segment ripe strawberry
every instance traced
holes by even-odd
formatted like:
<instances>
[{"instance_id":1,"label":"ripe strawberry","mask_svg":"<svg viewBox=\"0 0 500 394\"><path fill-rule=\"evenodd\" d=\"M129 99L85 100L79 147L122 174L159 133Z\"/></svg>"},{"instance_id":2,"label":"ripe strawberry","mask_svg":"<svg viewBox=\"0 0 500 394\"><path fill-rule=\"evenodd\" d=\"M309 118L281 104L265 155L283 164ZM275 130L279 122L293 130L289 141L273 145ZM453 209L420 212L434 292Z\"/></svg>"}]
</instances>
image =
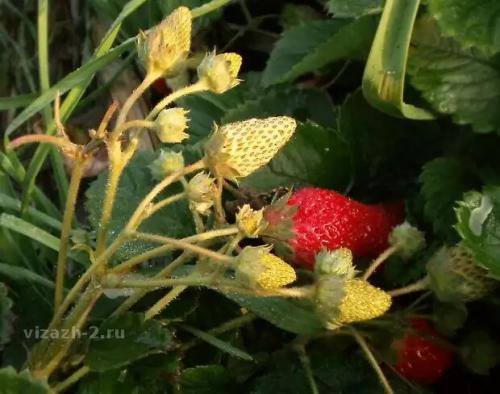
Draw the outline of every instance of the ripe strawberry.
<instances>
[{"instance_id":1,"label":"ripe strawberry","mask_svg":"<svg viewBox=\"0 0 500 394\"><path fill-rule=\"evenodd\" d=\"M310 268L314 267L315 256L322 248L333 249L344 247L349 248L354 255L372 257L379 254L388 247L388 237L393 227L404 220L404 208L402 203L369 205L358 202L334 191L317 188L304 188L292 194L286 203L280 202L266 209L265 217L269 224L268 234L270 238L285 242L294 254L293 258L296 263Z\"/></svg>"},{"instance_id":2,"label":"ripe strawberry","mask_svg":"<svg viewBox=\"0 0 500 394\"><path fill-rule=\"evenodd\" d=\"M438 336L436 332L426 320L420 319L414 319L410 322L412 329L423 335L415 333L408 333L402 340L396 341L394 345L397 351L397 361L395 368L406 378L416 383L423 384L431 384L441 378L451 365L452 361L452 355L449 349L439 344L434 339Z\"/></svg>"}]
</instances>

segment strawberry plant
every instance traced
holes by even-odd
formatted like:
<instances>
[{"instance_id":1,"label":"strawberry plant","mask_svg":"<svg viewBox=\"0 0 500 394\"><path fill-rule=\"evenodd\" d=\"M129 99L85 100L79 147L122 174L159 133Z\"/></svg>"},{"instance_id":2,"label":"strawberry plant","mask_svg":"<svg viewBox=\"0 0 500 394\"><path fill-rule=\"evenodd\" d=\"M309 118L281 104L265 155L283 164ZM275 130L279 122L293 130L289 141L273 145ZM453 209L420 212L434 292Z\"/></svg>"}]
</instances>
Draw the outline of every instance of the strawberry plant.
<instances>
[{"instance_id":1,"label":"strawberry plant","mask_svg":"<svg viewBox=\"0 0 500 394\"><path fill-rule=\"evenodd\" d=\"M455 0L327 0L309 1L205 0L120 0L59 3L46 0L21 5L7 0L2 3L2 40L0 104L3 139L0 159L0 393L327 393L495 392L499 364L500 194L498 153L500 66L499 6L495 2Z\"/></svg>"}]
</instances>

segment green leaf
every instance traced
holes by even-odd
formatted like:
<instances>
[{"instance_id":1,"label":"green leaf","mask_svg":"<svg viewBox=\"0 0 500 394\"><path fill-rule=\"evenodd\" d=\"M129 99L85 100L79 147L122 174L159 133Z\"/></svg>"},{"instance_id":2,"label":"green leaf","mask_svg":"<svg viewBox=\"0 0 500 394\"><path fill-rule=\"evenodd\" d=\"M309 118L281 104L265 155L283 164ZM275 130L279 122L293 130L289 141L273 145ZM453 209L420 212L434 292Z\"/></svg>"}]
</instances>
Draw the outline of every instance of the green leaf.
<instances>
[{"instance_id":1,"label":"green leaf","mask_svg":"<svg viewBox=\"0 0 500 394\"><path fill-rule=\"evenodd\" d=\"M310 120L323 126L330 127L336 122L336 112L329 96L323 92L313 89L305 89L301 90L286 88L274 88L276 89L254 91L252 95L249 95L237 105L231 108L227 108L225 114L221 120L222 124L243 120L254 117L259 118L274 116L289 115L300 121Z\"/></svg>"},{"instance_id":2,"label":"green leaf","mask_svg":"<svg viewBox=\"0 0 500 394\"><path fill-rule=\"evenodd\" d=\"M28 105L37 98L37 94L31 93L33 94L27 94L9 97L0 97L0 111L3 111L13 109L20 107L24 107Z\"/></svg>"},{"instance_id":3,"label":"green leaf","mask_svg":"<svg viewBox=\"0 0 500 394\"><path fill-rule=\"evenodd\" d=\"M487 375L491 369L500 363L500 343L495 339L485 330L477 330L471 332L464 338L460 344L459 351L465 365L475 373L480 374Z\"/></svg>"},{"instance_id":4,"label":"green leaf","mask_svg":"<svg viewBox=\"0 0 500 394\"><path fill-rule=\"evenodd\" d=\"M152 177L148 166L156 159L157 153L149 152L141 152L136 155L125 169L122 175L117 192L117 199L114 205L112 217L109 226L109 236L108 242L112 242L124 227L139 204L146 195L156 184ZM194 232L192 217L186 201L180 201L167 206L150 217L141 225L140 230L147 232L175 237L182 237L190 235ZM107 180L107 172L101 174L92 184L86 192L87 199L85 205L89 215L89 221L94 229L98 229ZM144 252L158 245L154 243L141 241L132 241L127 243L117 252L116 256L120 261L129 258ZM173 190L179 193L180 189L175 186L169 189L168 195L173 194ZM166 197L167 193L163 193L161 197Z\"/></svg>"},{"instance_id":5,"label":"green leaf","mask_svg":"<svg viewBox=\"0 0 500 394\"><path fill-rule=\"evenodd\" d=\"M302 366L296 360L292 360L295 355L289 355L290 361L276 365L274 365L264 374L255 379L251 392L251 394L286 394L291 393L304 394L312 393Z\"/></svg>"},{"instance_id":6,"label":"green leaf","mask_svg":"<svg viewBox=\"0 0 500 394\"><path fill-rule=\"evenodd\" d=\"M25 268L11 265L0 262L0 275L4 276L14 281L24 281L29 283L38 284L50 288L54 288L54 282L32 271Z\"/></svg>"},{"instance_id":7,"label":"green leaf","mask_svg":"<svg viewBox=\"0 0 500 394\"><path fill-rule=\"evenodd\" d=\"M387 201L393 198L400 198L402 193L406 193L408 189L420 172L423 164L441 152L443 137L437 124L433 122L410 121L392 117L384 114L369 105L359 90L347 98L340 109L338 128L343 138L347 141L352 153L354 172L354 186L357 192L365 197L369 196L380 201Z\"/></svg>"},{"instance_id":8,"label":"green leaf","mask_svg":"<svg viewBox=\"0 0 500 394\"><path fill-rule=\"evenodd\" d=\"M449 237L456 234L452 227L456 220L454 210L455 202L461 199L464 192L471 189L474 185L474 175L469 166L459 159L448 157L442 157L433 160L425 164L419 179L422 184L421 192L425 200L424 208L426 217L433 225L435 232Z\"/></svg>"},{"instance_id":9,"label":"green leaf","mask_svg":"<svg viewBox=\"0 0 500 394\"><path fill-rule=\"evenodd\" d=\"M50 392L49 387L46 382L34 379L27 370L17 373L13 367L8 367L0 369L0 394L47 394Z\"/></svg>"},{"instance_id":10,"label":"green leaf","mask_svg":"<svg viewBox=\"0 0 500 394\"><path fill-rule=\"evenodd\" d=\"M123 21L147 0L129 0L121 9L121 11L109 28L96 49L91 59L84 66L70 74L64 80L71 76L76 77L75 73L82 72L82 68L96 68L95 72L89 74L83 78L71 89L61 105L61 120L65 122L77 106L79 102L93 78L99 67L95 67L95 63L102 63L101 58L109 58L105 60L108 62L123 52L134 47L135 41L134 37L123 42L123 43L112 49L111 48L121 28ZM55 149L48 144L43 144L37 147L23 180L23 196L22 209L24 213L27 209L30 201L31 195L36 190L35 185L36 178L40 171L50 150ZM47 126L46 134L54 134L56 130L56 124L53 122ZM19 121L20 114L12 123ZM6 132L4 140L9 139ZM29 107L22 111L24 112L28 111ZM28 119L24 119L22 123Z\"/></svg>"},{"instance_id":11,"label":"green leaf","mask_svg":"<svg viewBox=\"0 0 500 394\"><path fill-rule=\"evenodd\" d=\"M471 250L476 260L480 265L489 270L489 276L493 277L500 280L500 187L485 187L482 193L474 192L470 192L465 195L464 200L460 202L456 211L457 215L457 223L456 228L463 240L464 245Z\"/></svg>"},{"instance_id":12,"label":"green leaf","mask_svg":"<svg viewBox=\"0 0 500 394\"><path fill-rule=\"evenodd\" d=\"M86 81L94 75L99 70L107 64L118 57L124 52L130 48L130 42L127 46L123 44L114 48L104 55L91 60L81 67L70 73L57 83L38 97L15 118L9 125L5 131L5 139L14 131L33 116L51 103L55 98L57 93L63 94L74 87Z\"/></svg>"},{"instance_id":13,"label":"green leaf","mask_svg":"<svg viewBox=\"0 0 500 394\"><path fill-rule=\"evenodd\" d=\"M125 314L107 319L99 328L96 337L92 338L89 345L89 349L85 359L85 364L93 371L104 371L121 367L154 353L160 353L165 351L174 344L170 331L164 327L161 323L155 320L144 320L143 314L131 313L125 313Z\"/></svg>"},{"instance_id":14,"label":"green leaf","mask_svg":"<svg viewBox=\"0 0 500 394\"><path fill-rule=\"evenodd\" d=\"M254 297L231 293L225 293L225 296L245 308L253 312L260 317L270 322L283 330L303 335L313 335L325 331L322 325L311 305L300 301L269 297Z\"/></svg>"},{"instance_id":15,"label":"green leaf","mask_svg":"<svg viewBox=\"0 0 500 394\"><path fill-rule=\"evenodd\" d=\"M171 392L166 389L165 375L176 373L178 367L175 353L169 354L155 354L139 360L131 364L125 368L119 368L98 373L92 373L87 375L78 385L78 394L138 394L142 393L155 394L163 394Z\"/></svg>"},{"instance_id":16,"label":"green leaf","mask_svg":"<svg viewBox=\"0 0 500 394\"><path fill-rule=\"evenodd\" d=\"M0 227L8 229L23 235L38 242L43 245L55 251L59 250L60 239L56 237L41 228L34 225L16 216L4 213L0 214ZM76 261L83 264L88 264L88 259L83 254L70 252L70 257Z\"/></svg>"},{"instance_id":17,"label":"green leaf","mask_svg":"<svg viewBox=\"0 0 500 394\"><path fill-rule=\"evenodd\" d=\"M183 394L214 394L227 393L231 392L230 388L233 383L231 376L225 368L219 365L207 365L184 369L180 378L180 383Z\"/></svg>"},{"instance_id":18,"label":"green leaf","mask_svg":"<svg viewBox=\"0 0 500 394\"><path fill-rule=\"evenodd\" d=\"M211 1L209 0L157 0L158 5L162 10L165 15L169 14L175 9L180 6L185 6L189 8L193 11L197 8L200 7L196 12L196 13L200 11L201 7L205 5ZM205 28L218 19L222 16L223 9L218 9L207 14L203 14L200 18L195 14L193 23L194 23L193 27L195 32L199 31L201 28Z\"/></svg>"},{"instance_id":19,"label":"green leaf","mask_svg":"<svg viewBox=\"0 0 500 394\"><path fill-rule=\"evenodd\" d=\"M4 213L0 215L0 227L6 228L24 235L58 252L59 246L59 239L51 234L40 228L35 226L28 222L13 215Z\"/></svg>"},{"instance_id":20,"label":"green leaf","mask_svg":"<svg viewBox=\"0 0 500 394\"><path fill-rule=\"evenodd\" d=\"M445 303L435 300L433 306L433 322L438 331L445 333L450 336L463 327L468 317L468 310L464 303Z\"/></svg>"},{"instance_id":21,"label":"green leaf","mask_svg":"<svg viewBox=\"0 0 500 394\"><path fill-rule=\"evenodd\" d=\"M246 352L239 349L229 343L222 340L210 334L203 331L190 326L182 325L182 328L196 337L202 340L224 352L241 359L249 361L253 360L252 356Z\"/></svg>"},{"instance_id":22,"label":"green leaf","mask_svg":"<svg viewBox=\"0 0 500 394\"><path fill-rule=\"evenodd\" d=\"M420 0L386 0L381 18L370 51L363 76L362 87L363 93L368 102L377 109L392 116L420 120L434 119L434 115L425 109L405 103L404 98L406 69L408 54L413 27L419 8Z\"/></svg>"},{"instance_id":23,"label":"green leaf","mask_svg":"<svg viewBox=\"0 0 500 394\"><path fill-rule=\"evenodd\" d=\"M269 164L243 180L240 185L258 190L268 190L280 186L287 186L310 185L341 190L345 189L350 183L352 174L350 148L336 130L324 128L312 122L308 122L299 126L293 137Z\"/></svg>"},{"instance_id":24,"label":"green leaf","mask_svg":"<svg viewBox=\"0 0 500 394\"><path fill-rule=\"evenodd\" d=\"M423 97L431 103L434 109L446 115L450 115L455 123L472 125L473 129L478 132L490 132L500 128L500 72L500 56L490 58L475 48L462 49L458 43L452 39L442 37L434 21L429 18L423 18L416 23L412 43L412 48L408 66L408 73L412 76L411 83L421 92Z\"/></svg>"},{"instance_id":25,"label":"green leaf","mask_svg":"<svg viewBox=\"0 0 500 394\"><path fill-rule=\"evenodd\" d=\"M9 342L12 331L12 323L13 315L11 311L12 305L13 305L12 301L8 296L8 291L6 286L0 281L0 350L2 350L4 345ZM1 378L0 381L1 384ZM1 388L0 391L1 394Z\"/></svg>"},{"instance_id":26,"label":"green leaf","mask_svg":"<svg viewBox=\"0 0 500 394\"><path fill-rule=\"evenodd\" d=\"M327 65L337 61L359 55L367 52L377 25L376 18L369 16L350 22L341 20L319 21L310 22L286 31L276 44L271 54L263 74L262 82L263 86L269 86L274 84L293 80L300 76L310 72L318 70Z\"/></svg>"},{"instance_id":27,"label":"green leaf","mask_svg":"<svg viewBox=\"0 0 500 394\"><path fill-rule=\"evenodd\" d=\"M378 13L382 12L384 1L382 0L327 0L326 7L328 12L332 13L335 18L353 18L360 17L366 15Z\"/></svg>"},{"instance_id":28,"label":"green leaf","mask_svg":"<svg viewBox=\"0 0 500 394\"><path fill-rule=\"evenodd\" d=\"M474 0L429 0L429 11L437 21L441 29L445 35L453 37L464 46L475 46L487 52L495 53L500 51L500 2L496 1Z\"/></svg>"},{"instance_id":29,"label":"green leaf","mask_svg":"<svg viewBox=\"0 0 500 394\"><path fill-rule=\"evenodd\" d=\"M27 216L33 219L40 224L48 226L56 230L61 230L62 224L59 220L56 219L51 216L30 207L27 212ZM21 208L21 202L17 199L10 197L4 193L0 193L0 207L5 210L12 210L16 212L20 212Z\"/></svg>"},{"instance_id":30,"label":"green leaf","mask_svg":"<svg viewBox=\"0 0 500 394\"><path fill-rule=\"evenodd\" d=\"M283 30L288 30L295 27L305 24L311 21L316 20L322 19L322 14L309 5L303 4L296 4L286 3L283 8L280 17L280 24Z\"/></svg>"},{"instance_id":31,"label":"green leaf","mask_svg":"<svg viewBox=\"0 0 500 394\"><path fill-rule=\"evenodd\" d=\"M93 394L97 393L102 394L136 394L140 393L143 386L139 385L138 382L133 379L132 375L125 370L115 369L113 370L105 371L101 373L95 373L87 375L78 385L78 394Z\"/></svg>"}]
</instances>

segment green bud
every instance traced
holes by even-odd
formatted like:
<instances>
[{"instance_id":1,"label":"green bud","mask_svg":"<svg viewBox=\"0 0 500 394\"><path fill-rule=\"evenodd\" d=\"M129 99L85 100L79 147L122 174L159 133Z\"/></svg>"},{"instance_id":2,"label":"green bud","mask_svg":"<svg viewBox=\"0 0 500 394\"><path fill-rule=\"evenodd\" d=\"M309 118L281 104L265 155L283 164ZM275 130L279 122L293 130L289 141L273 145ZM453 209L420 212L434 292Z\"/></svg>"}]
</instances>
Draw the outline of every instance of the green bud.
<instances>
[{"instance_id":1,"label":"green bud","mask_svg":"<svg viewBox=\"0 0 500 394\"><path fill-rule=\"evenodd\" d=\"M199 79L205 83L210 91L219 94L223 93L240 83L237 77L242 61L241 56L235 53L227 53L216 55L214 51L213 53L207 54L198 67L198 73Z\"/></svg>"},{"instance_id":2,"label":"green bud","mask_svg":"<svg viewBox=\"0 0 500 394\"><path fill-rule=\"evenodd\" d=\"M189 200L195 203L213 203L214 198L216 192L215 179L211 177L205 172L199 172L189 181L186 190L187 196Z\"/></svg>"},{"instance_id":3,"label":"green bud","mask_svg":"<svg viewBox=\"0 0 500 394\"><path fill-rule=\"evenodd\" d=\"M168 108L170 109L165 109L160 112L155 122L157 127L155 129L159 139L163 143L179 143L190 137L185 131L187 129L188 119L185 115L189 112L182 108Z\"/></svg>"},{"instance_id":4,"label":"green bud","mask_svg":"<svg viewBox=\"0 0 500 394\"><path fill-rule=\"evenodd\" d=\"M153 161L149 167L152 175L154 179L158 180L162 180L167 176L180 170L184 168L184 159L182 153L173 152L173 151L162 150L159 155L157 159Z\"/></svg>"},{"instance_id":5,"label":"green bud","mask_svg":"<svg viewBox=\"0 0 500 394\"><path fill-rule=\"evenodd\" d=\"M411 225L407 221L394 227L389 236L389 245L398 247L397 254L404 259L408 259L420 250L424 248L426 244L424 234L415 227Z\"/></svg>"},{"instance_id":6,"label":"green bud","mask_svg":"<svg viewBox=\"0 0 500 394\"><path fill-rule=\"evenodd\" d=\"M325 275L336 275L345 278L353 278L356 273L353 263L353 256L351 250L347 248L339 248L335 250L322 249L315 257L315 272L318 276Z\"/></svg>"}]
</instances>

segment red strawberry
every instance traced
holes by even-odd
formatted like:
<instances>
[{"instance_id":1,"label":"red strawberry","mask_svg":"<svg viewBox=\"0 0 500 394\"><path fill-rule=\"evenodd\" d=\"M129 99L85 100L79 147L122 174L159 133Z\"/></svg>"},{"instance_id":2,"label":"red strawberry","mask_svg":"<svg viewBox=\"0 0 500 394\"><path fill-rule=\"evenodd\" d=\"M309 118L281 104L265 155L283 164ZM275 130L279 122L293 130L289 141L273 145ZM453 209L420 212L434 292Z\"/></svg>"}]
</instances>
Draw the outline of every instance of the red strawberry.
<instances>
[{"instance_id":1,"label":"red strawberry","mask_svg":"<svg viewBox=\"0 0 500 394\"><path fill-rule=\"evenodd\" d=\"M313 269L315 256L322 248L333 249L344 247L351 249L354 255L372 257L379 254L388 247L388 236L392 228L404 220L404 208L402 203L369 205L358 202L334 191L317 188L305 188L296 192L289 198L287 203L278 203L274 206L268 207L265 214L266 219L270 224L271 231L267 232L271 239L277 238L281 241L285 241L294 253L294 261L299 264Z\"/></svg>"},{"instance_id":2,"label":"red strawberry","mask_svg":"<svg viewBox=\"0 0 500 394\"><path fill-rule=\"evenodd\" d=\"M438 334L426 320L420 319L413 319L410 323L412 328L419 333L409 333L401 340L395 342L395 346L398 352L397 361L395 368L406 378L416 383L423 384L431 384L438 380L449 368L452 362L452 355L449 349L439 344L433 339L437 338ZM424 335L417 335L421 333Z\"/></svg>"}]
</instances>

